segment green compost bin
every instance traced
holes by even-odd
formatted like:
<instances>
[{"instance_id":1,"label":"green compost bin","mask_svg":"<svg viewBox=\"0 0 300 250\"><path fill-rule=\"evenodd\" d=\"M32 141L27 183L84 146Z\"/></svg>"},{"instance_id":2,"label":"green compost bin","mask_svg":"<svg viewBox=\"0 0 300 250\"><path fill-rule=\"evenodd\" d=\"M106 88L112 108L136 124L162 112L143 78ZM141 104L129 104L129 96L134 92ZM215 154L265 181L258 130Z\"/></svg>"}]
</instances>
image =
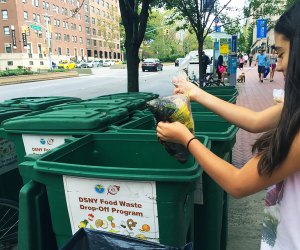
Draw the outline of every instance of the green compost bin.
<instances>
[{"instance_id":1,"label":"green compost bin","mask_svg":"<svg viewBox=\"0 0 300 250\"><path fill-rule=\"evenodd\" d=\"M155 99L159 97L159 95L154 93L148 92L127 92L123 93L117 93L108 95L104 95L93 98L94 99L123 99L127 100L140 99L144 99L145 101L149 101L153 99Z\"/></svg>"},{"instance_id":2,"label":"green compost bin","mask_svg":"<svg viewBox=\"0 0 300 250\"><path fill-rule=\"evenodd\" d=\"M191 109L193 113L195 112L199 112L214 113L202 105L196 102L192 101L191 104ZM214 95L217 97L221 99L230 103L231 103L235 104L236 102L237 96L231 95Z\"/></svg>"},{"instance_id":3,"label":"green compost bin","mask_svg":"<svg viewBox=\"0 0 300 250\"><path fill-rule=\"evenodd\" d=\"M83 108L91 108L106 109L106 110L118 108L126 108L130 116L133 113L138 110L144 110L146 107L146 101L143 99L133 99L129 100L123 99L89 99L83 101L66 104L59 105L52 107L49 108L52 109L65 109L72 108L70 109Z\"/></svg>"},{"instance_id":4,"label":"green compost bin","mask_svg":"<svg viewBox=\"0 0 300 250\"><path fill-rule=\"evenodd\" d=\"M128 235L142 239L158 241L163 244L177 247L182 246L193 240L193 195L197 182L203 171L191 156L185 164L180 163L168 155L163 147L158 141L155 133L136 134L121 134L105 132L86 136L60 146L35 160L23 162L20 166L20 172L23 178L45 185L50 206L52 225L59 248L81 227L85 227ZM28 216L36 217L36 213L31 213L28 209L28 202L20 203L20 240L18 244L28 246L23 249L32 249L27 238L32 239L30 235L31 220ZM208 138L204 136L198 136L205 146L209 143ZM26 189L22 194L26 196Z\"/></svg>"},{"instance_id":5,"label":"green compost bin","mask_svg":"<svg viewBox=\"0 0 300 250\"><path fill-rule=\"evenodd\" d=\"M238 96L239 93L238 92L237 88L233 86L225 86L221 87L203 87L203 90L207 92L217 96L220 95L225 95Z\"/></svg>"},{"instance_id":6,"label":"green compost bin","mask_svg":"<svg viewBox=\"0 0 300 250\"><path fill-rule=\"evenodd\" d=\"M17 154L19 161L22 161L25 155L32 154L40 155L64 143L66 138L75 137L81 137L93 132L102 132L107 130L110 125L128 121L129 117L128 110L123 108L116 108L106 112L101 109L93 108L72 108L68 109L48 109L34 112L18 117L4 121L2 125L6 133L15 144Z\"/></svg>"},{"instance_id":7,"label":"green compost bin","mask_svg":"<svg viewBox=\"0 0 300 250\"><path fill-rule=\"evenodd\" d=\"M0 130L0 198L4 198L18 202L19 190L22 185L22 181L18 171L17 156L14 142L8 139L7 135L1 125ZM26 114L31 112L31 110L17 108L7 107L0 107L0 124L6 120L12 118Z\"/></svg>"},{"instance_id":8,"label":"green compost bin","mask_svg":"<svg viewBox=\"0 0 300 250\"><path fill-rule=\"evenodd\" d=\"M226 231L228 227L224 225L223 220L226 221L227 215L223 214L228 212L224 206L224 200L227 200L227 195L222 188L205 173L203 173L201 182L197 184L204 189L199 193L200 197L203 193L203 198L195 197L199 202L195 206L195 217L200 220L195 222L195 249L205 249L209 250L220 249L221 245L221 238L224 233L222 231L222 226ZM231 160L231 152L236 140L237 127L231 124L219 116L205 113L193 113L193 115L195 126L195 135L207 135L211 141L211 151L220 157L230 162ZM130 122L117 126L111 126L112 129L119 133L143 133L146 131L152 131L156 129L156 123L152 115L146 112L144 116L133 116Z\"/></svg>"},{"instance_id":9,"label":"green compost bin","mask_svg":"<svg viewBox=\"0 0 300 250\"><path fill-rule=\"evenodd\" d=\"M18 108L29 109L33 111L39 111L48 108L48 107L64 103L76 102L82 100L79 98L72 97L54 96L51 96L47 97L23 97L6 100L0 103L0 107L11 107Z\"/></svg>"}]
</instances>

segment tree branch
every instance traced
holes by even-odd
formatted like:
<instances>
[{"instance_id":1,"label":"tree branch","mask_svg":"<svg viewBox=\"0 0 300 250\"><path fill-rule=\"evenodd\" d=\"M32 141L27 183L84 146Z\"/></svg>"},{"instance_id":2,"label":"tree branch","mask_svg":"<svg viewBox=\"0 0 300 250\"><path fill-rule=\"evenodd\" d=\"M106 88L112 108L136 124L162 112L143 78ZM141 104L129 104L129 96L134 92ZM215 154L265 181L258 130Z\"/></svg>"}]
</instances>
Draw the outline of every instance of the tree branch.
<instances>
[{"instance_id":1,"label":"tree branch","mask_svg":"<svg viewBox=\"0 0 300 250\"><path fill-rule=\"evenodd\" d=\"M131 4L130 6L129 0L122 0L124 1L127 8L126 8L129 15L130 13L131 17L132 18L133 18L135 13L134 10L133 11Z\"/></svg>"},{"instance_id":2,"label":"tree branch","mask_svg":"<svg viewBox=\"0 0 300 250\"><path fill-rule=\"evenodd\" d=\"M150 0L144 0L142 5L142 9L140 15L139 21L140 25L139 28L137 41L139 45L141 44L144 38L145 33L147 25L147 21L149 16L149 12Z\"/></svg>"},{"instance_id":3,"label":"tree branch","mask_svg":"<svg viewBox=\"0 0 300 250\"><path fill-rule=\"evenodd\" d=\"M205 14L203 19L204 21L203 26L205 27L207 25L210 15L211 15L214 8L214 6L217 2L219 0L214 0L213 3L210 8L206 17Z\"/></svg>"}]
</instances>

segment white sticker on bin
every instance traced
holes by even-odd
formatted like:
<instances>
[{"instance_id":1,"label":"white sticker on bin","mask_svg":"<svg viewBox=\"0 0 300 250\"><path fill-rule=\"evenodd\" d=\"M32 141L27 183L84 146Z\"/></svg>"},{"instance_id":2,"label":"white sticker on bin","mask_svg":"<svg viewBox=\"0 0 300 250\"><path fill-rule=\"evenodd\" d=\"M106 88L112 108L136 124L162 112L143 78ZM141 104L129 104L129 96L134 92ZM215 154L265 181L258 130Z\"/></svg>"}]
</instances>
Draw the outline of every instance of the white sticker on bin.
<instances>
[{"instance_id":1,"label":"white sticker on bin","mask_svg":"<svg viewBox=\"0 0 300 250\"><path fill-rule=\"evenodd\" d=\"M40 135L26 134L22 134L23 143L25 148L26 155L31 154L35 154L40 155L65 143L65 139L67 138L71 138L71 136L67 135Z\"/></svg>"},{"instance_id":2,"label":"white sticker on bin","mask_svg":"<svg viewBox=\"0 0 300 250\"><path fill-rule=\"evenodd\" d=\"M159 242L159 230L156 195L156 183L152 181L129 181L117 180L91 179L67 176L63 176L65 193L69 216L73 234L82 227L110 232L147 240L155 242Z\"/></svg>"}]
</instances>

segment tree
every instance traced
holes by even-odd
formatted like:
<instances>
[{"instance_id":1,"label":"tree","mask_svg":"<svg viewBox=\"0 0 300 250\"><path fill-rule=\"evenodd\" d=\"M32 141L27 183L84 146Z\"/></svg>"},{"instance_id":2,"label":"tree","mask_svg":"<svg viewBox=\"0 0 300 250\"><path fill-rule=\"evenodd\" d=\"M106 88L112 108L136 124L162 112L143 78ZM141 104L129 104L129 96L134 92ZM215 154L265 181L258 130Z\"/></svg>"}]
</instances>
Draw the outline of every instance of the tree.
<instances>
[{"instance_id":1,"label":"tree","mask_svg":"<svg viewBox=\"0 0 300 250\"><path fill-rule=\"evenodd\" d=\"M140 61L139 56L139 49L144 38L145 33L148 19L149 15L150 5L154 3L155 0L119 0L119 5L121 14L122 22L124 26L125 30L125 46L127 58L127 86L128 92L139 92L139 65Z\"/></svg>"},{"instance_id":2,"label":"tree","mask_svg":"<svg viewBox=\"0 0 300 250\"><path fill-rule=\"evenodd\" d=\"M199 64L200 80L203 76L201 61L201 57L203 48L204 41L208 34L213 31L211 29L214 22L211 18L213 14L215 17L219 17L222 11L227 8L227 7L232 0L228 0L225 5L219 5L217 0L166 0L164 5L168 8L176 9L178 14L175 18L180 18L179 15L189 23L185 26L188 28L188 24L194 32L196 36L198 43Z\"/></svg>"}]
</instances>

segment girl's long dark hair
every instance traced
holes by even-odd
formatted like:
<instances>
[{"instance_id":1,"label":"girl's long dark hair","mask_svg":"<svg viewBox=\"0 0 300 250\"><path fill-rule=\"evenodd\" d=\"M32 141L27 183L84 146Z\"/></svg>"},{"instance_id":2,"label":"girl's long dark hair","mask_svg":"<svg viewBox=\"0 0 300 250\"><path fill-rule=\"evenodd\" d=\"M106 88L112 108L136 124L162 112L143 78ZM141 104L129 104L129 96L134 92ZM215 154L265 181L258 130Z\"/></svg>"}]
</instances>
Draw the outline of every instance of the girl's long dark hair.
<instances>
[{"instance_id":1,"label":"girl's long dark hair","mask_svg":"<svg viewBox=\"0 0 300 250\"><path fill-rule=\"evenodd\" d=\"M284 104L280 120L277 127L261 136L253 146L252 152L257 151L258 155L261 157L258 164L258 171L260 175L265 175L269 176L272 175L273 171L279 167L282 162L286 159L292 143L296 135L300 129L300 24L300 3L298 2L281 16L275 26L275 32L284 36L290 43L288 66L285 83L285 97Z\"/></svg>"}]
</instances>

